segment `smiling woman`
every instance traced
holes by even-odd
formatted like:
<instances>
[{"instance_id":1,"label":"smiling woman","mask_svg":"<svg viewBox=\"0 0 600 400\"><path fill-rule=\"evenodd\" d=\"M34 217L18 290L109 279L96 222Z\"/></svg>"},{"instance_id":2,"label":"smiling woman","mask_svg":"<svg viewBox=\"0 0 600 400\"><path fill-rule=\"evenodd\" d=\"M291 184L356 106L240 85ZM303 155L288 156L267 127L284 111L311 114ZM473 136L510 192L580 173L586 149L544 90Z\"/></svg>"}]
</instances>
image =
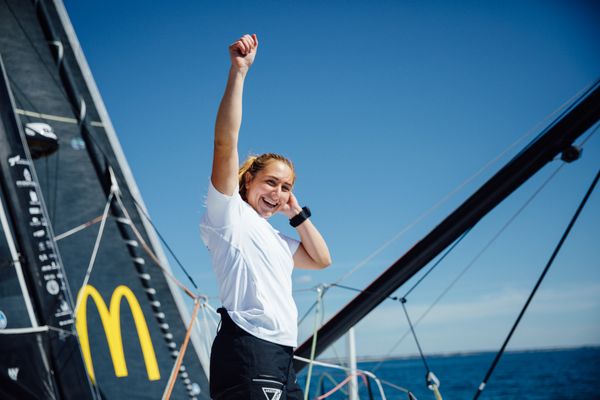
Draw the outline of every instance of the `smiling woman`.
<instances>
[{"instance_id":1,"label":"smiling woman","mask_svg":"<svg viewBox=\"0 0 600 400\"><path fill-rule=\"evenodd\" d=\"M251 157L238 169L238 137L241 124L243 84L247 73L254 60L258 46L257 35L246 35L229 47L231 64L228 82L217 114L212 172L206 202L206 211L201 223L202 239L209 249L223 307L219 309L222 319L221 327L212 346L210 370L210 390L212 399L276 399L302 399L302 391L297 384L292 362L293 350L297 343L297 309L292 294L291 274L294 267L320 269L331 264L329 251L324 239L309 219L310 213L306 207L301 207L292 191L295 180L295 171L292 162L280 155L271 153ZM278 212L284 214L300 236L299 242L276 231L267 220Z\"/></svg>"},{"instance_id":2,"label":"smiling woman","mask_svg":"<svg viewBox=\"0 0 600 400\"><path fill-rule=\"evenodd\" d=\"M294 167L291 161L280 155L272 153L268 153L258 156L252 156L248 158L239 170L238 176L239 180L239 192L242 199L249 203L259 214L266 218L271 216L280 210L284 210L288 211L287 215L294 212L293 207L297 202L291 192L295 179L295 174ZM261 212L259 200L261 200L264 204Z\"/></svg>"}]
</instances>

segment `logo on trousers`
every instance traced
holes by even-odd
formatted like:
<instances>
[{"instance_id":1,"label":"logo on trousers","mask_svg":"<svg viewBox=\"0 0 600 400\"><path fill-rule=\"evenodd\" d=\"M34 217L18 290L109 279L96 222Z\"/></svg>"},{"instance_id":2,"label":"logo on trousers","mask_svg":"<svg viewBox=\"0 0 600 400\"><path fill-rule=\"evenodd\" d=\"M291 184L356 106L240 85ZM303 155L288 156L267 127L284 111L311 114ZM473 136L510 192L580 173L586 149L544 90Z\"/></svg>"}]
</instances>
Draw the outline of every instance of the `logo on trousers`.
<instances>
[{"instance_id":1,"label":"logo on trousers","mask_svg":"<svg viewBox=\"0 0 600 400\"><path fill-rule=\"evenodd\" d=\"M262 387L262 390L267 400L279 400L282 394L282 390L268 387Z\"/></svg>"},{"instance_id":2,"label":"logo on trousers","mask_svg":"<svg viewBox=\"0 0 600 400\"><path fill-rule=\"evenodd\" d=\"M11 379L15 381L17 381L17 377L19 372L19 368L8 368L8 374Z\"/></svg>"},{"instance_id":3,"label":"logo on trousers","mask_svg":"<svg viewBox=\"0 0 600 400\"><path fill-rule=\"evenodd\" d=\"M105 333L116 377L123 377L128 376L128 372L125 359L121 332L120 311L121 300L125 297L129 305L133 317L146 367L147 375L150 381L160 380L160 375L156 357L146 321L139 303L133 292L127 286L121 285L115 288L110 300L110 306L108 307L99 292L92 285L86 285L79 293L80 298L76 319L76 326L85 363L91 380L95 382L95 377L90 348L87 321L87 298L92 297L100 316Z\"/></svg>"}]
</instances>

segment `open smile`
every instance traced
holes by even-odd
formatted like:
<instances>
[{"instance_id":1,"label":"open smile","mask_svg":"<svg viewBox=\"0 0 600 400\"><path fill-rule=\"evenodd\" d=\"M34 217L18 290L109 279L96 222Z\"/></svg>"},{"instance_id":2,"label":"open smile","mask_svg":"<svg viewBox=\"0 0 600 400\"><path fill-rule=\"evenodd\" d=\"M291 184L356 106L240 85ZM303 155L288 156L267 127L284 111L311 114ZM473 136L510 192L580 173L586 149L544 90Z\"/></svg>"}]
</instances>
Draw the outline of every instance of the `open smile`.
<instances>
[{"instance_id":1,"label":"open smile","mask_svg":"<svg viewBox=\"0 0 600 400\"><path fill-rule=\"evenodd\" d=\"M272 200L266 199L267 198L262 198L263 203L269 208L274 209L278 207L279 203Z\"/></svg>"}]
</instances>

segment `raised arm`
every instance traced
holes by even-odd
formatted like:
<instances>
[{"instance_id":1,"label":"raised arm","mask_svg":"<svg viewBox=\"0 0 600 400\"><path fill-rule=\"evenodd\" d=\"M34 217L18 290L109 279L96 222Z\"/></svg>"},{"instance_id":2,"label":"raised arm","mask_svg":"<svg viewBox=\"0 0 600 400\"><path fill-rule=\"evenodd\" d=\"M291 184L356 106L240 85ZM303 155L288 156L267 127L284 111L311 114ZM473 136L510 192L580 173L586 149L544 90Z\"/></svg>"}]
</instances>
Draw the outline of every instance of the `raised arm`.
<instances>
[{"instance_id":1,"label":"raised arm","mask_svg":"<svg viewBox=\"0 0 600 400\"><path fill-rule=\"evenodd\" d=\"M234 195L238 182L239 157L237 148L239 131L242 119L242 102L244 81L247 73L254 60L257 51L258 43L257 35L245 35L229 47L231 63L226 89L220 104L215 125L214 150L211 180L215 188L220 192L227 195Z\"/></svg>"}]
</instances>

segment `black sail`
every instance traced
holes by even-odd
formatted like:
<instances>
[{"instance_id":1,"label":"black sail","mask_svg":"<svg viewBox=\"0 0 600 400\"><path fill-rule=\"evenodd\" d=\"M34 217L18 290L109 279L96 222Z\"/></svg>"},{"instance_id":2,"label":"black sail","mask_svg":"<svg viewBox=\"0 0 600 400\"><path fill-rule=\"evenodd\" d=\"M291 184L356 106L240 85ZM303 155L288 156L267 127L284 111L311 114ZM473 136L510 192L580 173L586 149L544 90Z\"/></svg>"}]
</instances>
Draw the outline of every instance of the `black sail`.
<instances>
[{"instance_id":1,"label":"black sail","mask_svg":"<svg viewBox=\"0 0 600 400\"><path fill-rule=\"evenodd\" d=\"M35 159L27 158L37 178L38 196L45 205L44 222L56 247L56 257L65 274L65 300L70 308L74 310L77 296L81 295L76 318L80 346L72 353L73 368L83 371L82 383L91 389L89 395L77 398L161 398L189 323L186 308L181 294L147 253L134 233L135 228L157 256L164 260L154 234L146 228L138 207L144 206L78 45L62 3L58 1L8 0L0 4L0 53L6 69L6 85L15 103L2 110L3 118L10 113L16 114L17 132L2 131L1 135L21 135L20 141L34 148L34 141L26 136L28 128L42 134L35 137ZM30 272L22 284L15 271L0 278L0 297L6 323L4 330L33 327L26 311L31 308L38 319L37 326L56 327L53 321L44 318L44 308L50 307L43 298L43 287ZM207 377L204 371L206 356L193 335L171 398L209 399ZM14 268L15 258L8 243L13 230L29 229L27 220L19 217L9 210L0 237L0 264ZM52 348L59 335L55 330L26 334L35 338L37 354L48 356L53 373L60 375ZM43 387L55 388L58 398L69 398L71 387L57 378ZM25 254L35 243L19 243L18 254ZM112 198L107 219L99 223L110 196ZM2 201L9 209L16 200L3 195ZM28 259L21 262L23 269L35 270ZM15 155L2 153L2 162L8 165L8 158ZM90 263L92 267L87 285L83 286ZM87 223L85 228L68 235L63 235ZM125 215L116 198L117 194L126 211ZM2 351L6 342L0 341Z\"/></svg>"}]
</instances>

